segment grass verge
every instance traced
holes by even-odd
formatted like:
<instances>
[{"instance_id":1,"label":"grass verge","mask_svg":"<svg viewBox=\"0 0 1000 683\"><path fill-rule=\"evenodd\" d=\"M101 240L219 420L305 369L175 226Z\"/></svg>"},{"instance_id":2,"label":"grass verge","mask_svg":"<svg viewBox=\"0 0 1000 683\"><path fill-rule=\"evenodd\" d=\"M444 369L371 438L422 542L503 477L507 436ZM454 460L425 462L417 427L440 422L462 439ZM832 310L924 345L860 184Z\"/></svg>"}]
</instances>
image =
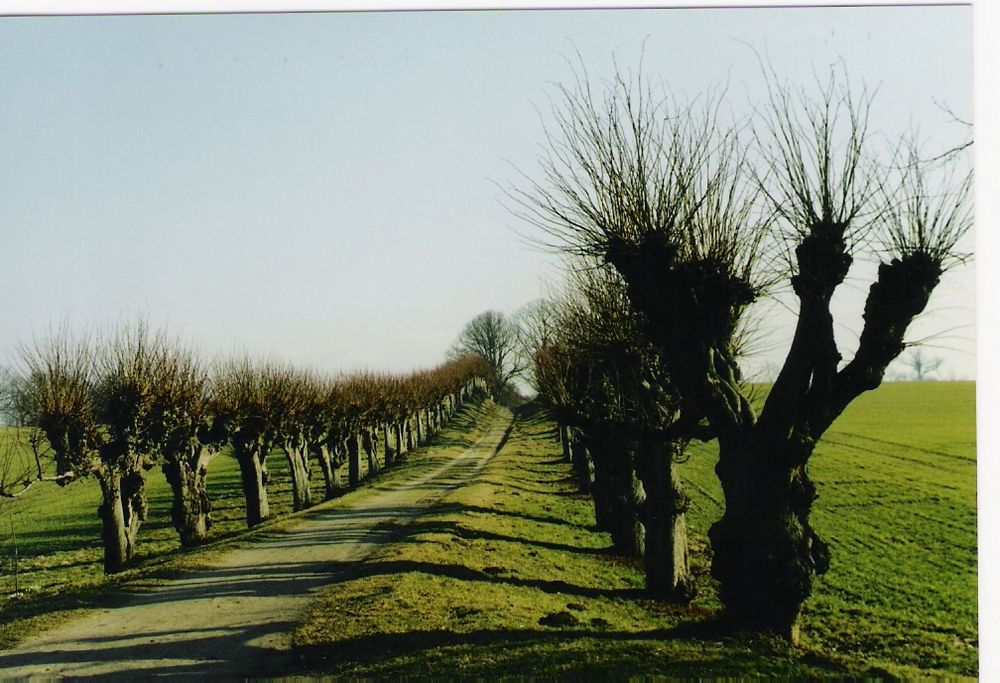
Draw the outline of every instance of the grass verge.
<instances>
[{"instance_id":1,"label":"grass verge","mask_svg":"<svg viewBox=\"0 0 1000 683\"><path fill-rule=\"evenodd\" d=\"M828 594L817 595L807 616L806 631L816 634L802 647L792 648L774 639L721 633L716 621L715 587L709 576L705 532L711 519L705 504L692 515L693 566L700 596L686 608L659 604L644 599L641 565L611 555L608 535L594 531L591 500L575 492L567 464L561 462L551 423L530 409L522 410L507 443L472 484L450 494L433 509L402 529L398 543L381 549L344 580L326 590L293 636L308 673L341 676L418 676L503 677L507 676L616 677L659 675L683 677L864 677L973 674L967 659L955 666L914 665L909 656L898 662L886 657L888 642L871 655L830 645L846 631L857 633L857 609L828 612ZM891 629L895 613L881 610L868 630ZM712 487L709 481L697 481L698 488ZM703 457L698 466L711 467Z\"/></svg>"}]
</instances>

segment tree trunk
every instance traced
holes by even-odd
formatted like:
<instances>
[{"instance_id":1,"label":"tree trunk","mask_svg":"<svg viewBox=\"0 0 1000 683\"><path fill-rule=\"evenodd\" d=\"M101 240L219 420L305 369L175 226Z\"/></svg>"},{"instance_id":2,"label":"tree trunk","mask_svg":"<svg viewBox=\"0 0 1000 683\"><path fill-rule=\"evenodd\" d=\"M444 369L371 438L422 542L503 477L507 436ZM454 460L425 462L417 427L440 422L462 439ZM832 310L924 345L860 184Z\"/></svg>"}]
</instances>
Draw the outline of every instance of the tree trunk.
<instances>
[{"instance_id":1,"label":"tree trunk","mask_svg":"<svg viewBox=\"0 0 1000 683\"><path fill-rule=\"evenodd\" d=\"M424 425L422 425L422 410L418 410L415 414L416 434L416 446L420 446L424 444L426 430Z\"/></svg>"},{"instance_id":2,"label":"tree trunk","mask_svg":"<svg viewBox=\"0 0 1000 683\"><path fill-rule=\"evenodd\" d=\"M329 450L327 445L322 443L313 447L313 452L319 463L323 478L325 499L328 500L335 498L338 492L337 482L332 464Z\"/></svg>"},{"instance_id":3,"label":"tree trunk","mask_svg":"<svg viewBox=\"0 0 1000 683\"><path fill-rule=\"evenodd\" d=\"M176 454L162 465L162 470L173 492L173 500L171 510L171 520L180 537L181 545L185 547L193 547L205 542L212 524L211 511L211 502L207 495L206 487L207 467L213 455L207 449L198 447L186 452Z\"/></svg>"},{"instance_id":4,"label":"tree trunk","mask_svg":"<svg viewBox=\"0 0 1000 683\"><path fill-rule=\"evenodd\" d=\"M127 473L121 479L121 496L123 519L126 536L126 557L129 561L135 556L138 531L142 523L146 519L148 510L144 487L144 472L140 470Z\"/></svg>"},{"instance_id":5,"label":"tree trunk","mask_svg":"<svg viewBox=\"0 0 1000 683\"><path fill-rule=\"evenodd\" d=\"M563 460L566 462L571 462L570 446L569 441L568 429L563 423L557 423L558 440L561 446Z\"/></svg>"},{"instance_id":6,"label":"tree trunk","mask_svg":"<svg viewBox=\"0 0 1000 683\"><path fill-rule=\"evenodd\" d=\"M381 468L378 460L377 445L377 438L373 429L365 429L362 432L361 436L362 442L362 447L366 455L368 467L368 477L378 474Z\"/></svg>"},{"instance_id":7,"label":"tree trunk","mask_svg":"<svg viewBox=\"0 0 1000 683\"><path fill-rule=\"evenodd\" d=\"M595 523L597 528L603 531L608 531L612 530L611 493L612 480L608 471L608 459L601 444L596 439L586 438L584 443L586 444L585 449L591 460L594 477L589 490L594 504L595 514Z\"/></svg>"},{"instance_id":8,"label":"tree trunk","mask_svg":"<svg viewBox=\"0 0 1000 683\"><path fill-rule=\"evenodd\" d=\"M591 493L594 481L594 468L591 457L587 450L583 437L575 430L569 439L569 445L571 456L571 464L576 477L579 490L584 493Z\"/></svg>"},{"instance_id":9,"label":"tree trunk","mask_svg":"<svg viewBox=\"0 0 1000 683\"><path fill-rule=\"evenodd\" d=\"M825 572L829 565L829 549L808 524L808 514L816 496L815 487L808 477L805 465L789 466L785 463L806 460L787 457L786 449L755 450L745 443L720 444L720 458L716 468L725 496L725 514L708 530L713 552L712 575L719 580L725 619L738 628L772 632L795 643L798 639L800 606L810 594L816 576Z\"/></svg>"},{"instance_id":10,"label":"tree trunk","mask_svg":"<svg viewBox=\"0 0 1000 683\"><path fill-rule=\"evenodd\" d=\"M348 473L349 479L349 488L354 489L360 484L361 478L361 467L359 449L359 438L358 434L353 434L347 438Z\"/></svg>"},{"instance_id":11,"label":"tree trunk","mask_svg":"<svg viewBox=\"0 0 1000 683\"><path fill-rule=\"evenodd\" d=\"M414 449L414 436L413 432L412 419L408 417L405 421L405 449L407 453Z\"/></svg>"},{"instance_id":12,"label":"tree trunk","mask_svg":"<svg viewBox=\"0 0 1000 683\"><path fill-rule=\"evenodd\" d=\"M267 476L263 461L265 454L259 454L252 450L237 452L234 445L234 453L240 466L241 480L245 501L247 527L255 527L270 517L268 498L265 485Z\"/></svg>"},{"instance_id":13,"label":"tree trunk","mask_svg":"<svg viewBox=\"0 0 1000 683\"><path fill-rule=\"evenodd\" d=\"M297 439L285 439L282 448L289 466L289 472L292 484L293 511L299 511L307 508L312 505L307 458L307 445L304 441Z\"/></svg>"},{"instance_id":14,"label":"tree trunk","mask_svg":"<svg viewBox=\"0 0 1000 683\"><path fill-rule=\"evenodd\" d=\"M645 530L642 523L642 509L645 498L645 493L633 467L633 454L620 437L610 436L592 439L590 451L594 459L595 477L595 508L596 513L598 495L603 498L604 514L604 529L610 532L615 551L628 557L643 557Z\"/></svg>"},{"instance_id":15,"label":"tree trunk","mask_svg":"<svg viewBox=\"0 0 1000 683\"><path fill-rule=\"evenodd\" d=\"M403 436L403 429L402 424L397 422L393 424L394 435L396 455L397 458L405 452L404 448L405 444Z\"/></svg>"},{"instance_id":16,"label":"tree trunk","mask_svg":"<svg viewBox=\"0 0 1000 683\"><path fill-rule=\"evenodd\" d=\"M686 523L684 514L690 502L680 487L678 468L673 458L670 445L644 438L640 443L637 458L638 470L647 497L644 504L645 550L645 573L647 590L653 599L687 603L695 596L689 569Z\"/></svg>"},{"instance_id":17,"label":"tree trunk","mask_svg":"<svg viewBox=\"0 0 1000 683\"><path fill-rule=\"evenodd\" d=\"M121 475L110 473L100 475L99 479L102 491L102 502L98 509L98 515L102 523L102 538L104 549L104 574L111 574L122 571L126 567L128 559L128 541L123 512L121 481Z\"/></svg>"},{"instance_id":18,"label":"tree trunk","mask_svg":"<svg viewBox=\"0 0 1000 683\"><path fill-rule=\"evenodd\" d=\"M395 458L395 454L390 443L390 432L391 428L389 423L383 423L382 428L382 436L383 446L384 462L385 468L389 468L394 462Z\"/></svg>"}]
</instances>

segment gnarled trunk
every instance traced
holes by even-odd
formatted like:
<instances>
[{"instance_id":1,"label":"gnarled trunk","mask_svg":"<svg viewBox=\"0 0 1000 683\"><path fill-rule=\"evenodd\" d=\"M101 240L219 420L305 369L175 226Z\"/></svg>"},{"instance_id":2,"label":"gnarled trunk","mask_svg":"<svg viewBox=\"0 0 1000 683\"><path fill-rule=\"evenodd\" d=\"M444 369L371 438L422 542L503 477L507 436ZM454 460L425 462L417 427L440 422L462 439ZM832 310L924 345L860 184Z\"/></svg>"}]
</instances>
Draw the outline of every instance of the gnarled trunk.
<instances>
[{"instance_id":1,"label":"gnarled trunk","mask_svg":"<svg viewBox=\"0 0 1000 683\"><path fill-rule=\"evenodd\" d=\"M725 496L725 514L708 530L713 550L712 573L720 582L720 599L724 606L724 617L736 626L775 633L794 642L798 640L798 620L802 602L810 595L816 575L826 572L829 565L829 549L809 525L808 517L816 492L804 465L792 466L788 453L756 450L751 445L731 444L720 445L720 458L716 468Z\"/></svg>"},{"instance_id":2,"label":"gnarled trunk","mask_svg":"<svg viewBox=\"0 0 1000 683\"><path fill-rule=\"evenodd\" d=\"M104 549L104 574L111 574L124 570L130 557L128 537L123 508L121 478L117 473L106 473L98 476L102 491L102 502L97 511L102 523L102 538Z\"/></svg>"},{"instance_id":3,"label":"gnarled trunk","mask_svg":"<svg viewBox=\"0 0 1000 683\"><path fill-rule=\"evenodd\" d=\"M383 444L384 463L386 468L388 468L394 463L395 457L395 453L390 443L390 430L391 428L389 423L383 423L381 431Z\"/></svg>"},{"instance_id":4,"label":"gnarled trunk","mask_svg":"<svg viewBox=\"0 0 1000 683\"><path fill-rule=\"evenodd\" d=\"M557 423L557 437L561 447L563 460L566 462L571 462L570 446L569 441L568 428L563 423Z\"/></svg>"},{"instance_id":5,"label":"gnarled trunk","mask_svg":"<svg viewBox=\"0 0 1000 683\"><path fill-rule=\"evenodd\" d=\"M569 444L572 469L575 475L579 490L584 493L590 493L593 487L594 479L594 466L590 455L586 447L584 437L574 429L569 438Z\"/></svg>"},{"instance_id":6,"label":"gnarled trunk","mask_svg":"<svg viewBox=\"0 0 1000 683\"><path fill-rule=\"evenodd\" d=\"M193 447L190 451L176 454L162 465L162 470L172 490L173 496L171 511L171 520L180 537L181 544L185 547L193 547L205 542L212 523L210 511L212 506L206 490L207 467L215 453L204 447Z\"/></svg>"},{"instance_id":7,"label":"gnarled trunk","mask_svg":"<svg viewBox=\"0 0 1000 683\"><path fill-rule=\"evenodd\" d=\"M289 473L292 481L293 511L304 510L312 505L311 493L309 485L308 455L308 445L302 438L290 438L284 440L282 449L286 456L289 466Z\"/></svg>"},{"instance_id":8,"label":"gnarled trunk","mask_svg":"<svg viewBox=\"0 0 1000 683\"><path fill-rule=\"evenodd\" d=\"M694 597L694 588L689 570L687 532L684 514L690 502L681 489L678 470L670 445L648 438L640 440L637 455L637 472L641 478L646 495L644 508L645 548L645 573L647 590L652 597L659 600L687 602Z\"/></svg>"},{"instance_id":9,"label":"gnarled trunk","mask_svg":"<svg viewBox=\"0 0 1000 683\"><path fill-rule=\"evenodd\" d=\"M144 487L144 473L140 471L132 471L121 477L121 499L124 525L126 534L126 556L129 561L134 557L136 550L137 535L142 522L147 518L147 502Z\"/></svg>"},{"instance_id":10,"label":"gnarled trunk","mask_svg":"<svg viewBox=\"0 0 1000 683\"><path fill-rule=\"evenodd\" d=\"M426 436L426 426L422 424L422 410L418 410L414 415L416 430L416 444L419 448L424 443Z\"/></svg>"},{"instance_id":11,"label":"gnarled trunk","mask_svg":"<svg viewBox=\"0 0 1000 683\"><path fill-rule=\"evenodd\" d=\"M592 489L598 526L611 534L613 546L617 552L626 556L643 557L645 531L642 523L641 512L645 496L641 483L635 475L632 454L620 438L603 436L588 440L588 449L594 461L594 482Z\"/></svg>"},{"instance_id":12,"label":"gnarled trunk","mask_svg":"<svg viewBox=\"0 0 1000 683\"><path fill-rule=\"evenodd\" d=\"M325 443L313 444L312 451L319 463L324 483L324 494L326 501L336 497L338 491L337 482L328 446Z\"/></svg>"},{"instance_id":13,"label":"gnarled trunk","mask_svg":"<svg viewBox=\"0 0 1000 683\"><path fill-rule=\"evenodd\" d=\"M368 476L374 476L382 469L378 460L377 445L377 438L375 438L374 431L366 428L362 431L361 435L362 447L366 455L368 468Z\"/></svg>"},{"instance_id":14,"label":"gnarled trunk","mask_svg":"<svg viewBox=\"0 0 1000 683\"><path fill-rule=\"evenodd\" d=\"M266 454L260 453L253 449L240 449L234 444L233 451L240 467L241 479L245 502L247 525L251 527L258 525L270 517L268 498L266 489L267 473L263 462Z\"/></svg>"},{"instance_id":15,"label":"gnarled trunk","mask_svg":"<svg viewBox=\"0 0 1000 683\"><path fill-rule=\"evenodd\" d=\"M397 458L405 452L405 443L403 435L403 429L402 424L397 422L393 424L394 435L396 456Z\"/></svg>"},{"instance_id":16,"label":"gnarled trunk","mask_svg":"<svg viewBox=\"0 0 1000 683\"><path fill-rule=\"evenodd\" d=\"M360 484L361 478L361 467L359 449L359 435L353 434L346 439L348 466L349 488L354 489Z\"/></svg>"}]
</instances>

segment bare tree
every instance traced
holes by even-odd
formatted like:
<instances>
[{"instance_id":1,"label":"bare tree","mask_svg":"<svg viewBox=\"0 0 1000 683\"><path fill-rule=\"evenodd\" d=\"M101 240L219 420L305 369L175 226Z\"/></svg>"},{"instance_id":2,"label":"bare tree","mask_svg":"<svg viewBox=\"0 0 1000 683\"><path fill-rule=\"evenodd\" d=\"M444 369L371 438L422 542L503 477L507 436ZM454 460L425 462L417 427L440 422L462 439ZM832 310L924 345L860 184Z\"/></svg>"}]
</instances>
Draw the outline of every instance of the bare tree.
<instances>
[{"instance_id":1,"label":"bare tree","mask_svg":"<svg viewBox=\"0 0 1000 683\"><path fill-rule=\"evenodd\" d=\"M102 488L102 502L98 510L102 525L105 573L113 573L124 569L135 553L138 529L146 516L145 472L153 466L156 448L149 430L149 416L154 407L154 390L164 378L167 355L163 335L151 333L144 322L124 326L95 347L88 338L76 338L64 331L20 349L23 371L18 383L16 403L26 425L38 429L31 438L39 478L43 478L42 458L50 454L56 465L55 481L65 483L81 477L94 476Z\"/></svg>"},{"instance_id":2,"label":"bare tree","mask_svg":"<svg viewBox=\"0 0 1000 683\"><path fill-rule=\"evenodd\" d=\"M912 379L916 381L925 381L940 368L944 361L942 357L931 357L925 356L921 350L917 349L912 352L908 355L902 358L902 363L912 371Z\"/></svg>"},{"instance_id":3,"label":"bare tree","mask_svg":"<svg viewBox=\"0 0 1000 683\"><path fill-rule=\"evenodd\" d=\"M545 298L539 298L524 305L513 315L513 320L518 330L519 352L521 357L520 364L522 368L522 378L537 389L536 382L533 376L534 362L534 357L538 350L551 344L557 336L559 321L559 308L555 301Z\"/></svg>"},{"instance_id":4,"label":"bare tree","mask_svg":"<svg viewBox=\"0 0 1000 683\"><path fill-rule=\"evenodd\" d=\"M499 399L514 377L522 371L524 367L520 352L520 342L517 326L503 313L491 310L480 314L467 323L453 344L448 354L451 359L469 355L479 356L487 362L492 370L491 393L495 399Z\"/></svg>"},{"instance_id":5,"label":"bare tree","mask_svg":"<svg viewBox=\"0 0 1000 683\"><path fill-rule=\"evenodd\" d=\"M247 526L252 527L258 525L270 517L270 511L266 487L267 481L266 456L277 444L279 438L270 411L270 387L265 369L247 357L226 362L216 373L216 406L217 414L228 435L233 455L239 464L246 509Z\"/></svg>"},{"instance_id":6,"label":"bare tree","mask_svg":"<svg viewBox=\"0 0 1000 683\"><path fill-rule=\"evenodd\" d=\"M293 511L302 510L313 505L309 482L310 475L309 462L311 427L317 407L318 393L318 381L311 375L288 366L272 366L266 367L269 407L269 418L273 423L278 442L286 456L292 483Z\"/></svg>"},{"instance_id":7,"label":"bare tree","mask_svg":"<svg viewBox=\"0 0 1000 683\"><path fill-rule=\"evenodd\" d=\"M183 546L194 546L205 542L212 524L210 500L207 493L206 482L209 465L225 444L227 436L222 420L217 418L213 383L207 369L190 349L175 342L170 345L164 376L154 389L154 407L149 416L149 427L162 459L161 467L173 493L171 519Z\"/></svg>"},{"instance_id":8,"label":"bare tree","mask_svg":"<svg viewBox=\"0 0 1000 683\"><path fill-rule=\"evenodd\" d=\"M564 90L542 166L544 181L510 193L520 210L570 252L591 255L613 266L626 281L626 290L680 395L678 425L696 431L706 426L718 439L720 455L717 471L726 499L725 515L710 530L713 551L712 572L719 582L725 617L736 627L772 631L797 640L799 613L816 577L829 566L829 549L808 523L816 492L805 466L822 434L855 397L880 385L887 364L903 350L906 327L925 307L944 270L957 260L956 245L971 224L967 177L957 179L917 161L900 166L876 167L867 126L871 95L863 89L858 97L833 78L816 99L774 82L751 143L737 129L720 125L717 100L710 96L700 108L679 105L619 76L599 100L584 77ZM800 303L798 322L787 358L759 416L741 379L739 332L744 313L765 291L775 272L787 278ZM853 250L863 244L879 248L882 261L868 295L858 350L845 365L836 344L830 300L851 267ZM756 172L749 164L750 151L765 161ZM769 246L780 247L784 260L771 260ZM934 174L938 189L928 190L928 174Z\"/></svg>"},{"instance_id":9,"label":"bare tree","mask_svg":"<svg viewBox=\"0 0 1000 683\"><path fill-rule=\"evenodd\" d=\"M559 422L574 427L590 456L586 464L577 447L573 457L579 479L593 496L598 524L610 532L617 551L645 557L647 591L657 599L688 601L694 594L689 570L685 513L689 500L681 489L677 463L685 451L686 439L676 423L679 415L676 392L654 347L644 335L643 328L628 299L622 279L613 269L580 263L571 274L571 290L559 306L555 334L535 355L539 390ZM593 472L592 483L587 475L590 464Z\"/></svg>"}]
</instances>

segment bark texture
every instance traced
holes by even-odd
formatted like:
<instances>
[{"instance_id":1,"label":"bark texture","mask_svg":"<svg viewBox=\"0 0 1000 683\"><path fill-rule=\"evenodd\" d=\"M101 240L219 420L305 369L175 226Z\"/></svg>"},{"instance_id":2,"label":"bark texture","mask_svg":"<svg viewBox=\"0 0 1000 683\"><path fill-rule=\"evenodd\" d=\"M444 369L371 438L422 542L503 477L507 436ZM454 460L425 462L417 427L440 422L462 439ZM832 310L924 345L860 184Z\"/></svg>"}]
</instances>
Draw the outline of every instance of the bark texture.
<instances>
[{"instance_id":1,"label":"bark texture","mask_svg":"<svg viewBox=\"0 0 1000 683\"><path fill-rule=\"evenodd\" d=\"M654 599L677 602L688 602L695 594L689 566L685 514L690 502L680 486L678 468L673 456L675 447L645 437L640 442L637 458L639 472L646 495L644 510L645 542L645 573L647 590Z\"/></svg>"},{"instance_id":2,"label":"bark texture","mask_svg":"<svg viewBox=\"0 0 1000 683\"><path fill-rule=\"evenodd\" d=\"M263 455L251 450L238 450L234 444L234 452L240 468L242 485L245 502L247 525L253 527L258 525L270 517L269 506L266 486L267 476L263 461Z\"/></svg>"},{"instance_id":3,"label":"bark texture","mask_svg":"<svg viewBox=\"0 0 1000 683\"><path fill-rule=\"evenodd\" d=\"M203 447L193 447L189 452L169 460L162 465L162 470L171 488L173 495L171 511L171 520L180 537L181 544L185 547L193 547L205 542L212 524L211 512L212 506L206 490L207 469L213 453Z\"/></svg>"}]
</instances>

